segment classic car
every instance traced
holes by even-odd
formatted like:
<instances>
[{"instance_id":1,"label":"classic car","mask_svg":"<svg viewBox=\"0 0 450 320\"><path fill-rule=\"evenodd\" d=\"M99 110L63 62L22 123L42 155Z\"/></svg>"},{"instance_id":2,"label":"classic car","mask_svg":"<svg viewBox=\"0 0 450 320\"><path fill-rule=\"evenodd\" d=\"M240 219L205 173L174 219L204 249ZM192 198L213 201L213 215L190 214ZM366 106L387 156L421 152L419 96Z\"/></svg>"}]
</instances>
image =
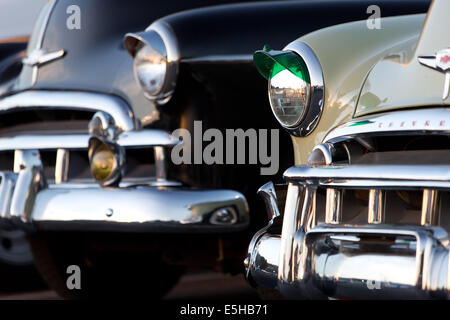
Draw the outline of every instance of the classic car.
<instances>
[{"instance_id":1,"label":"classic car","mask_svg":"<svg viewBox=\"0 0 450 320\"><path fill-rule=\"evenodd\" d=\"M287 189L286 201L277 204L277 187L269 182L260 189L271 215L269 223L254 235L245 260L246 276L251 284L290 299L448 299L450 290L449 233L450 229L449 204L450 173L449 160L449 135L450 37L442 30L449 30L450 25L447 14L450 10L449 1L433 1L427 15L419 14L382 18L377 22L381 28L370 28L367 20L341 24L307 34L290 43L280 51L266 49L255 52L254 61L259 71L268 81L268 92L272 110L279 123L292 135L296 164L284 172Z\"/></svg>"},{"instance_id":2,"label":"classic car","mask_svg":"<svg viewBox=\"0 0 450 320\"><path fill-rule=\"evenodd\" d=\"M211 142L210 132L278 129L264 95L264 82L252 63L252 52L269 40L274 46L280 46L297 36L332 25L366 18L371 1L296 1L231 4L184 11L158 19L136 2L108 2L108 18L100 18L106 1L79 1L82 29L66 29L67 10L73 1L61 0L48 5L29 45L25 64L11 91L0 100L1 122L4 132L0 145L2 150L15 152L9 166L15 169L3 176L2 191L11 198L2 215L4 221L27 232L36 266L50 286L64 297L98 297L140 294L145 291L146 297L159 297L172 287L187 268L207 268L230 273L243 272L242 264L251 235L265 223L266 217L254 213L262 212L254 190L268 178L260 173L267 168L275 177L293 164L291 140L286 132L272 147L279 147L287 156L272 170L271 163L233 163L234 150L223 150L227 165L201 156L204 142ZM406 7L399 1L377 1L386 16L427 12L428 1L417 1ZM195 152L183 148L179 155L184 162L173 161L173 150L192 144ZM193 143L182 133L193 133ZM200 157L195 149L200 144Z\"/></svg>"}]
</instances>

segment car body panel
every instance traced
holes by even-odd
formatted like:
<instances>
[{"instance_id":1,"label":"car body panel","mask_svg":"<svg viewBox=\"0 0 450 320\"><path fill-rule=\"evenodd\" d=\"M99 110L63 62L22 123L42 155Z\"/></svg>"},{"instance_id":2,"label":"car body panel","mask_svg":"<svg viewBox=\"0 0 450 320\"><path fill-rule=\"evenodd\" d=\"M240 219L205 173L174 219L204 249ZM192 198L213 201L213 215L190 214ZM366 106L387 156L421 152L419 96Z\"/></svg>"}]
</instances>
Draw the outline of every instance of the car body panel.
<instances>
[{"instance_id":1,"label":"car body panel","mask_svg":"<svg viewBox=\"0 0 450 320\"><path fill-rule=\"evenodd\" d=\"M137 0L128 1L80 0L75 3L80 9L81 30L67 28L66 23L70 15L66 11L68 7L74 3L68 0L58 0L52 9L46 25L41 44L39 44L39 25L46 21L38 21L28 49L29 53L33 51L39 45L48 52L53 52L61 49L67 51L62 59L55 60L38 68L37 80L33 83L31 74L26 72L26 68L14 87L14 91L33 89L58 90L64 89L101 92L120 96L133 106L136 118L142 118L154 112L155 106L146 100L134 78L133 71L133 62L122 45L122 38L127 31L137 31L145 29L153 20L170 13L195 7L225 3L236 2L236 0L208 0L157 2L145 2Z\"/></svg>"},{"instance_id":2,"label":"car body panel","mask_svg":"<svg viewBox=\"0 0 450 320\"><path fill-rule=\"evenodd\" d=\"M438 51L449 47L448 39L443 31L450 29L450 21L447 17L450 10L450 3L445 1L438 1L433 4L437 10L430 10L429 15L417 46L415 45L404 52L404 56L388 57L377 63L372 70L364 84L355 115L359 116L403 108L446 105L450 104L450 98L442 99L445 74L421 65L418 60L418 56L433 55ZM397 89L392 90L393 86Z\"/></svg>"}]
</instances>

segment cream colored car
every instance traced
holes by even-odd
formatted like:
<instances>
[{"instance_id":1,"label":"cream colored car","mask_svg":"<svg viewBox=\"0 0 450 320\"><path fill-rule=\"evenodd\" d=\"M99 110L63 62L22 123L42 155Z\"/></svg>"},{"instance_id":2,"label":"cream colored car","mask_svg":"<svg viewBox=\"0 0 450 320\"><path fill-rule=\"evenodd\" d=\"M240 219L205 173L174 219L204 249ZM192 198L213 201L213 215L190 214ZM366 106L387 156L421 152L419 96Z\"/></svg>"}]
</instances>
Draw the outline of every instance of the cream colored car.
<instances>
[{"instance_id":1,"label":"cream colored car","mask_svg":"<svg viewBox=\"0 0 450 320\"><path fill-rule=\"evenodd\" d=\"M283 127L291 133L294 146L296 166L290 168L283 174L287 184L286 202L281 201L280 190L269 183L260 189L272 218L267 226L253 237L245 263L248 281L265 292L273 290L288 298L348 298L352 299L371 298L396 299L449 298L450 283L449 250L450 212L449 208L450 168L450 111L449 107L450 67L450 19L450 1L433 1L427 15L410 15L378 19L379 30L368 20L337 25L308 34L289 44L283 51L263 50L255 53L254 60L259 70L269 81L269 98L274 115Z\"/></svg>"}]
</instances>

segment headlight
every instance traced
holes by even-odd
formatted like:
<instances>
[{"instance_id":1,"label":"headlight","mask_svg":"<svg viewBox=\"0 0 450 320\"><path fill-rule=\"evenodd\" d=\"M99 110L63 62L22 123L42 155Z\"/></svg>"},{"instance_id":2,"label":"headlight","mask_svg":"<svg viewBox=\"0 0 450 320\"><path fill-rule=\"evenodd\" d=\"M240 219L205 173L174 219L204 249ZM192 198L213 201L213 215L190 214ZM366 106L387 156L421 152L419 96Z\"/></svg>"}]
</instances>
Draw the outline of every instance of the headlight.
<instances>
[{"instance_id":1,"label":"headlight","mask_svg":"<svg viewBox=\"0 0 450 320\"><path fill-rule=\"evenodd\" d=\"M268 81L269 87L269 94L270 104L277 120L283 125L288 127L292 127L298 124L302 119L308 104L309 100L310 84L301 78L296 76L288 70L284 69L271 77L272 78Z\"/></svg>"},{"instance_id":2,"label":"headlight","mask_svg":"<svg viewBox=\"0 0 450 320\"><path fill-rule=\"evenodd\" d=\"M312 51L306 44L297 41L292 43L283 51L274 51L267 47L263 50L255 52L254 57L254 61L258 70L268 81L268 92L270 105L275 116L279 123L293 135L302 136L308 135L314 128L317 124L322 111L324 94L322 70L317 58Z\"/></svg>"},{"instance_id":3,"label":"headlight","mask_svg":"<svg viewBox=\"0 0 450 320\"><path fill-rule=\"evenodd\" d=\"M150 26L146 31L138 34L126 34L124 41L124 45L127 50L134 59L134 73L137 80L144 92L144 95L149 99L159 104L163 104L169 101L175 88L178 70L179 56L177 41L170 28L167 24L157 21Z\"/></svg>"},{"instance_id":4,"label":"headlight","mask_svg":"<svg viewBox=\"0 0 450 320\"><path fill-rule=\"evenodd\" d=\"M165 55L157 51L148 45L143 45L137 52L134 61L134 71L136 78L145 92L150 96L157 96L161 91L163 89L167 71L167 63Z\"/></svg>"}]
</instances>

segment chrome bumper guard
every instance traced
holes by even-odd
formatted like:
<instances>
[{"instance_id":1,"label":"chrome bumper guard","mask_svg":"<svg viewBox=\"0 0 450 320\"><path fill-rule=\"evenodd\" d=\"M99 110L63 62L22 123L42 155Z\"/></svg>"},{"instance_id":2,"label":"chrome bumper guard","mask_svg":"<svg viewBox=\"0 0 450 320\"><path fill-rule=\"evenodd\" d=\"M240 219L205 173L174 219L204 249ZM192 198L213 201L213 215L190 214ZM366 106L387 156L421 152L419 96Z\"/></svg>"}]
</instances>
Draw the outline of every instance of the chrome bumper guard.
<instances>
[{"instance_id":1,"label":"chrome bumper guard","mask_svg":"<svg viewBox=\"0 0 450 320\"><path fill-rule=\"evenodd\" d=\"M393 299L405 299L450 298L450 238L445 230L436 226L436 204L440 190L450 190L450 166L400 165L382 165L374 166L352 165L354 166L292 167L285 172L285 178L289 183L283 220L281 235L271 231L272 220L267 227L259 231L252 239L245 262L247 278L251 284L280 291L286 298L339 298L362 299L372 298ZM413 226L386 224L384 220L384 190L404 189L423 190L421 225ZM342 189L369 189L367 225L342 224ZM325 220L323 224L316 225L315 213L317 188L327 188ZM269 212L277 212L278 208L272 207L277 201L266 201L275 195L270 185L262 188Z\"/></svg>"}]
</instances>

